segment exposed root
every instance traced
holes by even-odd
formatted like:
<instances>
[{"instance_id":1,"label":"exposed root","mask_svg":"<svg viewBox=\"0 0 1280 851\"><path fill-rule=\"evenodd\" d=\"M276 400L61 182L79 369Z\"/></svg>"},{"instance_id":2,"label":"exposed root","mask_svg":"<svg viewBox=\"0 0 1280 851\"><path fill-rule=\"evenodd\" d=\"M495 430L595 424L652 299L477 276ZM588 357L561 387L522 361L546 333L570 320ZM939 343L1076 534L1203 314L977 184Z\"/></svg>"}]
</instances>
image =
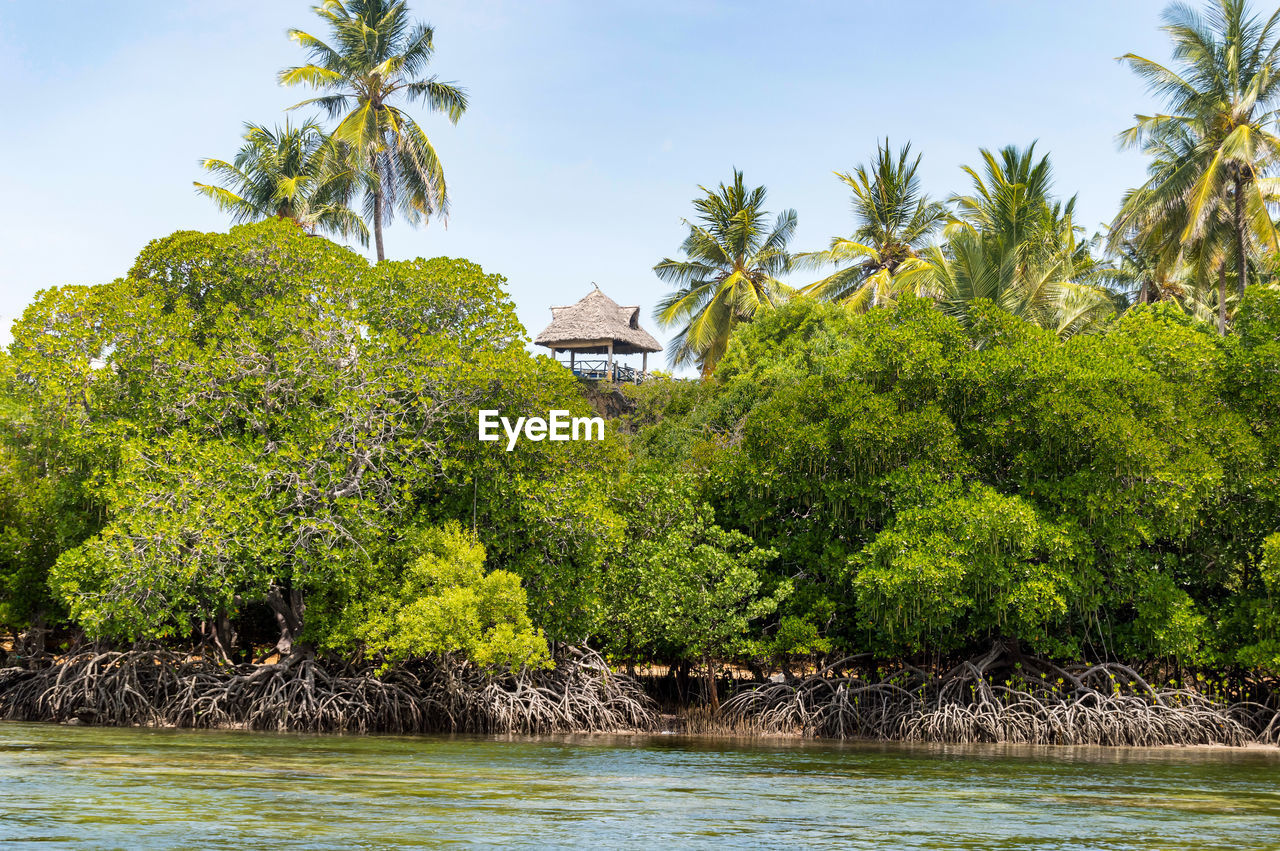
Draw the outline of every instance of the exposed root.
<instances>
[{"instance_id":1,"label":"exposed root","mask_svg":"<svg viewBox=\"0 0 1280 851\"><path fill-rule=\"evenodd\" d=\"M987 670L1000 653L994 651L976 662L965 662L940 676L909 668L875 683L852 677L832 677L829 670L795 683L769 683L740 692L725 703L724 712L731 723L752 723L770 732L792 732L821 737L940 742L991 742L1028 744L1153 746L1162 745L1280 743L1280 711L1260 704L1224 705L1188 689L1155 689L1133 669L1115 663L1065 669L1037 660L1027 660L1028 668L1008 677L995 677Z\"/></svg>"},{"instance_id":2,"label":"exposed root","mask_svg":"<svg viewBox=\"0 0 1280 851\"><path fill-rule=\"evenodd\" d=\"M570 649L562 653L554 670L496 676L462 663L425 664L378 676L373 668L329 664L298 655L267 666L237 666L160 650L83 652L42 670L0 669L0 715L11 720L71 721L97 724L193 727L241 727L260 730L324 732L464 732L497 733L593 732L654 729L659 721L652 703L634 681L611 671L601 657L592 651Z\"/></svg>"},{"instance_id":3,"label":"exposed root","mask_svg":"<svg viewBox=\"0 0 1280 851\"><path fill-rule=\"evenodd\" d=\"M450 732L505 733L598 732L657 729L660 717L637 681L612 671L596 652L571 648L561 651L554 670L495 675L461 662L422 663L378 675L372 666L353 666L297 655L269 665L241 666L164 650L82 651L43 668L0 668L0 716L10 720L78 721L83 723L320 732ZM687 732L790 733L824 737L943 742L985 742L1076 745L1280 744L1280 713L1273 705L1247 702L1227 706L1192 690L1154 687L1133 669L1115 664L1063 668L1029 658L1013 671L995 648L985 658L964 662L940 675L909 667L876 682L838 674L840 663L801 681L753 686L727 700L719 717L689 712L679 720Z\"/></svg>"}]
</instances>

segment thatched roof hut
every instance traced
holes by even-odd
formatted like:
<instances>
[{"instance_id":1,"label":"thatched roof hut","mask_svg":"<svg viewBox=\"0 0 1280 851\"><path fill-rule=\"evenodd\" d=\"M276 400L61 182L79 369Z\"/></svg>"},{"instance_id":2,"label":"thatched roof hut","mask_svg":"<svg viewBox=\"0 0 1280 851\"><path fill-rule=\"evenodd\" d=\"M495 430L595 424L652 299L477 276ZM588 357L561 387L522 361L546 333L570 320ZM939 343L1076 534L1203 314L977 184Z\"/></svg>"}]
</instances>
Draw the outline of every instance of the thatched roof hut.
<instances>
[{"instance_id":1,"label":"thatched roof hut","mask_svg":"<svg viewBox=\"0 0 1280 851\"><path fill-rule=\"evenodd\" d=\"M553 320L534 340L535 344L550 348L554 354L563 351L570 352L570 367L573 368L575 354L608 354L608 374L613 378L613 356L639 353L644 356L642 370L647 372L647 353L661 351L662 347L657 340L638 324L639 306L620 306L602 292L596 284L594 290L573 305L552 307Z\"/></svg>"}]
</instances>

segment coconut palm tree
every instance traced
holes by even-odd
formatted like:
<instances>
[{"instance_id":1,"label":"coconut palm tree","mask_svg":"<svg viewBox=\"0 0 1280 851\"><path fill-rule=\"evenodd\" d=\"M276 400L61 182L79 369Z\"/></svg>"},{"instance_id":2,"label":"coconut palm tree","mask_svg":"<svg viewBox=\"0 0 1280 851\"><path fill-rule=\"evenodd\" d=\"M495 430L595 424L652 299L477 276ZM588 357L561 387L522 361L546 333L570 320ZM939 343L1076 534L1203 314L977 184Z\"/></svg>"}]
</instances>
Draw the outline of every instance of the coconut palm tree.
<instances>
[{"instance_id":1,"label":"coconut palm tree","mask_svg":"<svg viewBox=\"0 0 1280 851\"><path fill-rule=\"evenodd\" d=\"M1156 156L1149 181L1127 197L1112 231L1149 230L1156 221L1175 216L1180 228L1162 227L1184 247L1204 237L1224 213L1234 238L1233 255L1238 292L1242 295L1248 279L1249 247L1280 250L1280 240L1268 210L1273 180L1266 176L1280 157L1280 140L1270 131L1280 113L1280 45L1277 41L1280 9L1265 20L1250 13L1246 0L1214 0L1202 14L1179 2L1164 11L1165 30L1173 40L1174 69L1131 53L1120 58L1169 106L1169 113L1135 116L1136 123L1119 137L1123 147L1141 147Z\"/></svg>"},{"instance_id":2,"label":"coconut palm tree","mask_svg":"<svg viewBox=\"0 0 1280 851\"><path fill-rule=\"evenodd\" d=\"M270 128L250 123L246 124L245 142L231 162L217 159L201 159L200 165L219 179L219 185L193 182L197 192L213 200L222 210L231 212L236 223L275 217L288 218L305 228L356 239L367 245L368 231L363 221L349 206L359 176L354 174L346 158L313 121L296 127L286 121L283 127Z\"/></svg>"},{"instance_id":3,"label":"coconut palm tree","mask_svg":"<svg viewBox=\"0 0 1280 851\"><path fill-rule=\"evenodd\" d=\"M1220 332L1225 333L1227 309L1225 257L1231 240L1225 231L1220 231L1216 240L1200 241L1192 252L1179 252L1175 263L1169 264L1162 260L1158 239L1155 247L1137 233L1119 241L1111 252L1102 274L1108 288L1125 296L1131 308L1158 302L1172 303L1188 314L1207 323L1218 322ZM1215 290L1212 280L1217 280L1222 291Z\"/></svg>"},{"instance_id":4,"label":"coconut palm tree","mask_svg":"<svg viewBox=\"0 0 1280 851\"><path fill-rule=\"evenodd\" d=\"M747 190L741 170L734 170L731 184L721 183L717 191L699 187L706 195L693 201L697 214L694 221L683 220L690 230L682 245L685 260L665 258L653 267L659 278L678 287L655 308L655 320L664 327L680 326L668 356L673 367L696 362L704 377L709 376L726 350L731 331L739 322L750 321L759 309L773 306L791 291L777 277L789 270L790 260L786 247L796 228L796 211L789 209L779 214L770 228L764 206L767 192L763 186Z\"/></svg>"},{"instance_id":5,"label":"coconut palm tree","mask_svg":"<svg viewBox=\"0 0 1280 851\"><path fill-rule=\"evenodd\" d=\"M1150 251L1139 234L1132 233L1123 238L1115 240L1115 248L1110 253L1107 275L1109 289L1124 293L1132 305L1148 304L1168 298L1172 290L1172 285L1154 252Z\"/></svg>"},{"instance_id":6,"label":"coconut palm tree","mask_svg":"<svg viewBox=\"0 0 1280 851\"><path fill-rule=\"evenodd\" d=\"M1052 169L1048 154L1036 159L1034 142L1025 149L1007 146L996 153L980 148L984 166L982 172L971 166L962 166L974 186L970 195L955 195L950 199L957 211L946 229L950 233L965 229L980 233L986 240L1000 242L1020 257L1047 250L1057 250L1064 234L1076 232L1073 222L1075 197L1064 204L1055 200L1052 194Z\"/></svg>"},{"instance_id":7,"label":"coconut palm tree","mask_svg":"<svg viewBox=\"0 0 1280 851\"><path fill-rule=\"evenodd\" d=\"M1069 242L1058 252L1035 252L1019 260L1013 247L983 239L980 233L963 229L950 235L945 244L932 246L923 251L923 260L930 265L940 309L964 322L970 321L973 304L980 299L990 300L1004 310L1063 337L1096 329L1122 306L1124 300L1102 286L1085 282L1099 277L1101 271L1092 259L1087 242ZM1009 271L1016 266L1018 270L1015 276Z\"/></svg>"},{"instance_id":8,"label":"coconut palm tree","mask_svg":"<svg viewBox=\"0 0 1280 851\"><path fill-rule=\"evenodd\" d=\"M373 224L377 260L384 260L383 229L397 210L415 225L425 217L447 215L448 199L443 168L428 135L396 102L420 103L456 124L468 106L465 91L454 84L423 76L434 52L432 27L410 21L405 0L324 0L314 11L329 24L332 45L300 30L291 30L289 35L309 52L311 63L283 70L278 77L283 85L307 85L327 94L300 102L292 109L315 104L338 122L331 135L366 166L372 177L364 196L364 214Z\"/></svg>"},{"instance_id":9,"label":"coconut palm tree","mask_svg":"<svg viewBox=\"0 0 1280 851\"><path fill-rule=\"evenodd\" d=\"M1108 229L1108 252L1120 258L1130 249L1139 252L1154 278L1173 277L1177 270L1185 267L1184 256L1194 241L1181 239L1187 225L1187 200L1194 171L1183 167L1189 156L1193 157L1198 140L1186 125L1171 126L1158 138L1149 139L1144 147L1151 159L1148 164L1148 182L1124 194L1120 211Z\"/></svg>"},{"instance_id":10,"label":"coconut palm tree","mask_svg":"<svg viewBox=\"0 0 1280 851\"><path fill-rule=\"evenodd\" d=\"M1226 268L1238 248L1229 194L1203 200L1198 211L1193 209L1192 189L1198 173L1193 167L1204 139L1202 129L1190 123L1168 124L1159 135L1147 139L1143 148L1150 157L1147 182L1125 194L1120 211L1111 227L1108 247L1112 255L1123 259L1126 242L1141 249L1154 280L1168 282L1174 300L1190 313L1208 321L1216 321L1220 335L1226 333L1229 301L1225 291ZM1197 212L1204 219L1193 234L1188 233ZM1250 237L1257 240L1257 227L1250 226Z\"/></svg>"},{"instance_id":11,"label":"coconut palm tree","mask_svg":"<svg viewBox=\"0 0 1280 851\"><path fill-rule=\"evenodd\" d=\"M919 257L931 236L947 219L947 208L925 196L917 174L921 157L911 158L909 142L893 156L887 138L883 146L878 145L876 159L870 169L861 165L854 172L837 173L837 177L850 188L856 228L851 237L833 237L827 250L797 254L793 259L796 267L815 269L835 265L834 273L801 289L802 294L845 303L858 310L892 304L900 288L912 288L927 277L928 267Z\"/></svg>"},{"instance_id":12,"label":"coconut palm tree","mask_svg":"<svg viewBox=\"0 0 1280 851\"><path fill-rule=\"evenodd\" d=\"M1036 159L1033 144L1023 150L1010 145L997 153L981 149L985 169L963 168L973 181L973 193L951 198L957 212L944 230L945 244L927 249L921 257L933 270L933 283L941 309L967 322L974 300L989 299L1005 310L1064 336L1094 329L1121 306L1121 299L1098 282L1105 280L1105 268L1093 257L1094 240L1083 240L1074 221L1074 197L1063 203L1052 199L1052 169L1047 155Z\"/></svg>"}]
</instances>

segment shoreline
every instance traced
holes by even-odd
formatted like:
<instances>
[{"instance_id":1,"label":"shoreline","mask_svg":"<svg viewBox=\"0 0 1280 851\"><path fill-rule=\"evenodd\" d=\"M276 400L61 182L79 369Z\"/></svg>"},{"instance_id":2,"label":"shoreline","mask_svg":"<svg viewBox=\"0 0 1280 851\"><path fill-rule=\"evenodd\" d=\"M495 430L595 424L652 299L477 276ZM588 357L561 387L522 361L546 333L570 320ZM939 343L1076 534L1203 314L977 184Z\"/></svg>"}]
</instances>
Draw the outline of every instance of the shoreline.
<instances>
[{"instance_id":1,"label":"shoreline","mask_svg":"<svg viewBox=\"0 0 1280 851\"><path fill-rule=\"evenodd\" d=\"M672 730L563 731L539 733L416 732L323 732L262 730L239 726L191 728L168 725L99 725L52 721L31 721L0 718L0 727L65 727L84 730L106 730L214 734L245 734L267 738L366 739L400 738L414 740L443 740L527 743L550 742L574 745L673 744L721 745L747 749L760 747L813 748L825 750L876 750L933 752L940 756L963 755L970 752L976 755L1068 755L1085 753L1121 757L1148 754L1260 755L1280 760L1280 744L1251 742L1240 745L1204 744L1115 745L1109 744L1043 744L983 741L959 742L938 742L859 738L838 739L808 736L798 733L687 732Z\"/></svg>"},{"instance_id":2,"label":"shoreline","mask_svg":"<svg viewBox=\"0 0 1280 851\"><path fill-rule=\"evenodd\" d=\"M84 726L315 733L534 735L634 735L748 742L889 742L965 745L974 743L1037 746L1276 748L1280 743L1280 711L1259 703L1224 703L1187 689L1155 688L1124 665L1100 664L1075 673L1059 668L1062 678L1009 679L969 663L934 675L911 668L876 681L822 674L786 683L738 684L717 711L656 700L642 682L614 669L596 652L579 647L564 652L553 669L498 673L437 659L386 670L371 665L297 655L274 663L237 666L176 651L141 649L122 651L85 650L43 666L0 668L0 719Z\"/></svg>"}]
</instances>

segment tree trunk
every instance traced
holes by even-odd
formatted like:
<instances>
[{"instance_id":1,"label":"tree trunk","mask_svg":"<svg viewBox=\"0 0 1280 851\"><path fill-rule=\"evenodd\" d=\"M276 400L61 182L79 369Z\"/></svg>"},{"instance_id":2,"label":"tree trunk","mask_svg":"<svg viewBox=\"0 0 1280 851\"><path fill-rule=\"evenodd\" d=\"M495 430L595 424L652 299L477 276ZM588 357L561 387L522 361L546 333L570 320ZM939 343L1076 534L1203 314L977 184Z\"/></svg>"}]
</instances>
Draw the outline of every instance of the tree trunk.
<instances>
[{"instance_id":1,"label":"tree trunk","mask_svg":"<svg viewBox=\"0 0 1280 851\"><path fill-rule=\"evenodd\" d=\"M1226 336L1226 305L1225 301L1226 295L1226 264L1224 260L1219 270L1218 311L1218 329L1221 336Z\"/></svg>"},{"instance_id":2,"label":"tree trunk","mask_svg":"<svg viewBox=\"0 0 1280 851\"><path fill-rule=\"evenodd\" d=\"M374 207L374 229L376 253L376 258L378 262L384 261L385 257L383 239L382 206L382 192L379 190L375 192Z\"/></svg>"},{"instance_id":3,"label":"tree trunk","mask_svg":"<svg viewBox=\"0 0 1280 851\"><path fill-rule=\"evenodd\" d=\"M280 632L276 647L282 657L290 655L294 650L294 644L298 641L302 631L305 608L302 592L291 585L285 587L274 583L268 591L267 601L275 616Z\"/></svg>"},{"instance_id":4,"label":"tree trunk","mask_svg":"<svg viewBox=\"0 0 1280 851\"><path fill-rule=\"evenodd\" d=\"M779 656L778 660L780 669L784 677L785 682L791 683L797 679L791 667L791 660L789 655L784 653Z\"/></svg>"},{"instance_id":5,"label":"tree trunk","mask_svg":"<svg viewBox=\"0 0 1280 851\"><path fill-rule=\"evenodd\" d=\"M676 664L675 673L677 696L681 705L687 706L689 702L690 692L690 674L689 670L690 666L688 662L683 660Z\"/></svg>"},{"instance_id":6,"label":"tree trunk","mask_svg":"<svg viewBox=\"0 0 1280 851\"><path fill-rule=\"evenodd\" d=\"M38 612L30 625L19 637L19 641L15 644L14 648L21 656L30 657L37 657L45 654L45 641L48 630L46 626L46 619L43 612Z\"/></svg>"},{"instance_id":7,"label":"tree trunk","mask_svg":"<svg viewBox=\"0 0 1280 851\"><path fill-rule=\"evenodd\" d=\"M1243 298L1246 286L1247 272L1247 264L1244 215L1243 206L1243 180L1238 172L1235 178L1235 220L1238 255L1238 295Z\"/></svg>"},{"instance_id":8,"label":"tree trunk","mask_svg":"<svg viewBox=\"0 0 1280 851\"><path fill-rule=\"evenodd\" d=\"M720 703L718 695L718 688L715 676L715 672L712 660L708 657L704 657L705 677L705 681L707 692L707 697L712 715L717 716L720 714Z\"/></svg>"},{"instance_id":9,"label":"tree trunk","mask_svg":"<svg viewBox=\"0 0 1280 851\"><path fill-rule=\"evenodd\" d=\"M237 635L232 622L225 608L220 608L210 626L211 636L216 647L225 661L234 662L233 654L237 640Z\"/></svg>"},{"instance_id":10,"label":"tree trunk","mask_svg":"<svg viewBox=\"0 0 1280 851\"><path fill-rule=\"evenodd\" d=\"M372 166L375 183L373 213L373 218L376 255L377 263L385 259L383 236L383 193L381 187L382 176L376 154L373 159Z\"/></svg>"}]
</instances>

